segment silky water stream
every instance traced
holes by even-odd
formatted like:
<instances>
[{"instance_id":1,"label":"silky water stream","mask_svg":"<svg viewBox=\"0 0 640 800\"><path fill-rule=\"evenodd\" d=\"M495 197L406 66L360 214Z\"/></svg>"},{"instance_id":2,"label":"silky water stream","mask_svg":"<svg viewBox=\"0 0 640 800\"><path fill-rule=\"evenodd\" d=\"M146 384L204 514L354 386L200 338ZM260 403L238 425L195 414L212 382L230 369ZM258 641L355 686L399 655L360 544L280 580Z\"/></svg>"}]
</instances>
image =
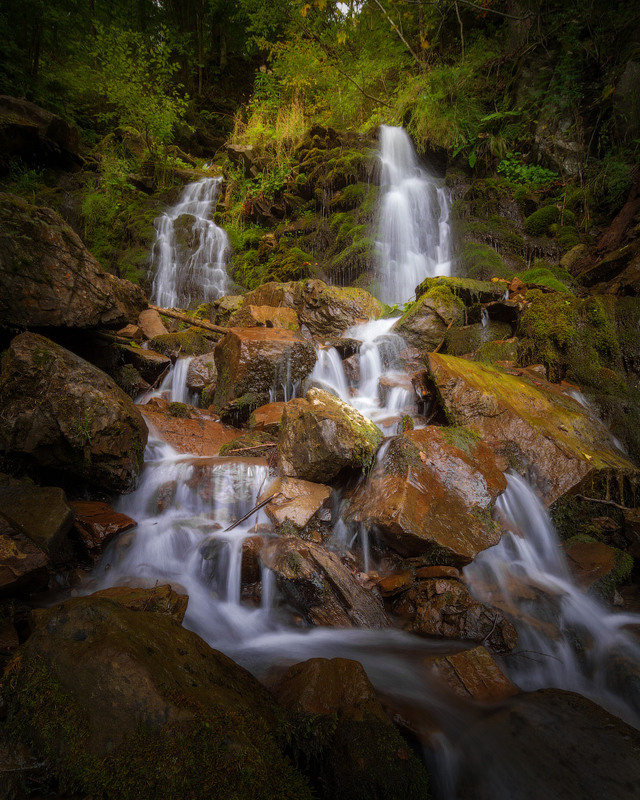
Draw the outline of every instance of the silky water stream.
<instances>
[{"instance_id":1,"label":"silky water stream","mask_svg":"<svg viewBox=\"0 0 640 800\"><path fill-rule=\"evenodd\" d=\"M137 529L120 537L107 548L86 592L110 586L167 583L183 587L190 599L183 624L261 678L275 665L291 664L317 656L352 658L362 663L374 686L400 714L411 718L418 736L428 743L427 756L437 798L457 798L457 768L468 760L464 742L465 732L481 721L487 706L456 698L425 669L424 657L466 649L466 643L422 639L395 629L379 630L314 628L297 625L278 594L272 572L263 567L259 593L244 599L242 580L242 542L269 525L263 509L233 528L232 524L252 509L272 481L265 460L245 458L203 458L176 452L151 429L142 481L136 492L119 500L119 509L138 521ZM549 518L530 486L518 476L511 476L496 509L507 532L499 545L481 553L463 574L476 597L506 611L515 621L520 639L518 649L501 663L517 686L527 691L553 686L580 692L637 726L640 721L640 701L630 693L619 662L638 664L640 652L627 626L640 624L640 617L612 613L584 594L571 580ZM404 342L391 331L394 320L381 320L350 329L345 336L360 340L359 370L348 378L337 349L318 349L318 360L309 382L326 387L376 422L388 436L396 433L401 415L418 411L397 361ZM383 285L391 302L403 302L419 280L429 274L448 271L448 232L440 225L447 199L428 212L430 235L416 242L416 224L402 232L403 244L386 243L383 248ZM396 153L383 168L392 176L409 174L410 193L424 177L412 151L407 156L403 137L393 129L384 129L382 142L392 143ZM371 568L367 532L347 530L336 507L333 520L335 534L329 546L342 553L359 537L360 569ZM183 388L185 364L178 362L163 388L175 399L190 401ZM273 398L287 399L302 387L289 386L284 375L274 384ZM406 285L397 278L409 263L411 276ZM508 781L492 796L510 798ZM386 203L383 194L383 217L389 204L402 205L398 197ZM391 176L389 194L402 193ZM381 403L380 380L386 379L388 388ZM433 188L424 192L432 201L439 193Z\"/></svg>"}]
</instances>

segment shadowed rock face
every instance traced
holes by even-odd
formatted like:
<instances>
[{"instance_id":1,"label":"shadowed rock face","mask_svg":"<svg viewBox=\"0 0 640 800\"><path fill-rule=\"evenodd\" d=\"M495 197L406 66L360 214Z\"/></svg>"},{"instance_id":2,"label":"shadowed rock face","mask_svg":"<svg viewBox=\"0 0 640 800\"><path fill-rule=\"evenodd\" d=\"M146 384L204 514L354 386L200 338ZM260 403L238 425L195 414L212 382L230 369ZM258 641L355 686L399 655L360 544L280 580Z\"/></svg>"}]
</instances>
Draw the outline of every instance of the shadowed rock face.
<instances>
[{"instance_id":1,"label":"shadowed rock face","mask_svg":"<svg viewBox=\"0 0 640 800\"><path fill-rule=\"evenodd\" d=\"M529 467L533 469L545 503L550 504L590 478L615 472L637 481L638 471L614 446L609 433L600 422L577 402L564 395L541 378L534 379L509 374L497 368L439 354L429 354L428 359L430 373L446 412L455 424L464 425L477 432L503 461L503 466Z\"/></svg>"},{"instance_id":2,"label":"shadowed rock face","mask_svg":"<svg viewBox=\"0 0 640 800\"><path fill-rule=\"evenodd\" d=\"M147 428L140 413L129 397L107 376L92 365L42 336L25 332L15 338L3 356L0 377L0 408L6 421L0 430L0 451L16 456L25 456L42 466L62 470L109 491L126 492L134 488L142 466L144 449L147 441Z\"/></svg>"},{"instance_id":3,"label":"shadowed rock face","mask_svg":"<svg viewBox=\"0 0 640 800\"><path fill-rule=\"evenodd\" d=\"M106 273L69 226L52 209L34 206L15 196L4 194L0 196L0 321L5 325L16 325L20 327L69 327L74 328L117 327L136 322L139 313L147 304L142 290L130 282Z\"/></svg>"},{"instance_id":4,"label":"shadowed rock face","mask_svg":"<svg viewBox=\"0 0 640 800\"><path fill-rule=\"evenodd\" d=\"M403 555L422 555L434 552L461 565L470 562L477 553L500 541L500 532L490 517L496 497L507 487L504 475L498 468L493 453L481 440L462 430L430 426L424 429L406 432L392 440L367 481L360 486L352 498L348 513L349 519L375 528L392 548Z\"/></svg>"}]
</instances>

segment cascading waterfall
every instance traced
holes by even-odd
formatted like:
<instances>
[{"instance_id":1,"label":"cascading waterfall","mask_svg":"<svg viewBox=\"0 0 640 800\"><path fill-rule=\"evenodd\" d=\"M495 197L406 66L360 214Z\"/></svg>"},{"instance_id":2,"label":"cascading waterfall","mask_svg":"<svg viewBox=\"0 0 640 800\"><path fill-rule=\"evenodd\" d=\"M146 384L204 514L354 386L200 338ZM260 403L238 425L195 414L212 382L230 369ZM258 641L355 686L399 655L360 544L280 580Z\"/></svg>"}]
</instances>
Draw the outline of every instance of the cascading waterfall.
<instances>
[{"instance_id":1,"label":"cascading waterfall","mask_svg":"<svg viewBox=\"0 0 640 800\"><path fill-rule=\"evenodd\" d=\"M228 238L224 230L216 225L211 218L216 204L222 179L218 176L204 179L186 186L177 204L157 218L155 222L157 234L152 253L152 263L155 274L152 287L151 302L164 308L176 307L187 308L193 304L211 301L223 295L227 289L229 281L226 270L226 264L230 248Z\"/></svg>"},{"instance_id":2,"label":"cascading waterfall","mask_svg":"<svg viewBox=\"0 0 640 800\"><path fill-rule=\"evenodd\" d=\"M410 138L404 129L398 127L382 126L380 134L382 174L379 225L377 246L378 275L380 283L379 298L387 304L403 304L412 299L417 285L427 277L450 274L450 246L449 205L447 191L420 166Z\"/></svg>"}]
</instances>

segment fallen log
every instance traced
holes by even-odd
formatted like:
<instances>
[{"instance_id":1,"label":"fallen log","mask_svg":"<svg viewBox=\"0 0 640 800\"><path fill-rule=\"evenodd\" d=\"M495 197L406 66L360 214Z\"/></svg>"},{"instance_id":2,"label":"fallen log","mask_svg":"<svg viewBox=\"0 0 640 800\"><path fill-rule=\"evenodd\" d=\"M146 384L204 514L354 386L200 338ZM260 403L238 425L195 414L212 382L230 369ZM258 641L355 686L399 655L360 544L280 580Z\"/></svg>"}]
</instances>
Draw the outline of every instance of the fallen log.
<instances>
[{"instance_id":1,"label":"fallen log","mask_svg":"<svg viewBox=\"0 0 640 800\"><path fill-rule=\"evenodd\" d=\"M230 329L226 327L215 325L207 321L193 317L183 313L150 305L149 308L155 310L161 314L187 323L193 326L224 335L228 333Z\"/></svg>"}]
</instances>

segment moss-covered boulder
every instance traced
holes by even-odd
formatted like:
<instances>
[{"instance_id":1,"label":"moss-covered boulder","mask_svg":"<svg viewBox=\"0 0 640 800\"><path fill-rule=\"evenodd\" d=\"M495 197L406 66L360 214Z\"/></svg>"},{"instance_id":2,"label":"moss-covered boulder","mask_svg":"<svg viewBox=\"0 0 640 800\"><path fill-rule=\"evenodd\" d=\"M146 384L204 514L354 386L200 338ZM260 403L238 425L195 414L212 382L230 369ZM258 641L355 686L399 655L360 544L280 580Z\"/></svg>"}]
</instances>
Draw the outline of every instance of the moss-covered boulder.
<instances>
[{"instance_id":1,"label":"moss-covered boulder","mask_svg":"<svg viewBox=\"0 0 640 800\"><path fill-rule=\"evenodd\" d=\"M448 355L460 356L475 352L484 345L495 340L503 340L512 336L512 326L508 323L490 320L486 324L478 323L460 327L451 328L445 335L445 350Z\"/></svg>"},{"instance_id":2,"label":"moss-covered boulder","mask_svg":"<svg viewBox=\"0 0 640 800\"><path fill-rule=\"evenodd\" d=\"M273 691L286 713L293 730L292 738L295 761L307 768L319 797L329 800L370 800L375 797L390 800L426 800L430 797L427 772L387 717L364 670L359 662L341 658L328 659L315 658L291 667L273 684Z\"/></svg>"},{"instance_id":3,"label":"moss-covered boulder","mask_svg":"<svg viewBox=\"0 0 640 800\"><path fill-rule=\"evenodd\" d=\"M206 331L197 329L197 327L192 327L185 330L172 333L162 334L151 339L149 343L149 348L154 351L165 355L169 357L174 361L180 356L189 356L204 355L212 351L212 341L204 335Z\"/></svg>"},{"instance_id":4,"label":"moss-covered boulder","mask_svg":"<svg viewBox=\"0 0 640 800\"><path fill-rule=\"evenodd\" d=\"M280 328L232 328L215 347L215 360L218 374L214 397L214 405L221 410L232 401L247 395L254 395L257 401L253 407L248 409L247 417L252 410L265 402L261 398L272 389L277 396L290 395L293 386L309 374L313 368L316 358L315 350L312 344L298 333Z\"/></svg>"},{"instance_id":5,"label":"moss-covered boulder","mask_svg":"<svg viewBox=\"0 0 640 800\"><path fill-rule=\"evenodd\" d=\"M89 363L42 336L25 332L14 339L2 357L0 377L0 407L5 422L0 430L0 451L8 455L25 458L43 467L64 471L109 491L126 492L134 488L142 466L144 449L147 441L147 428L139 411L130 398L107 376Z\"/></svg>"},{"instance_id":6,"label":"moss-covered boulder","mask_svg":"<svg viewBox=\"0 0 640 800\"><path fill-rule=\"evenodd\" d=\"M278 450L278 465L283 475L319 483L330 482L343 468L367 469L371 467L377 450L383 439L383 434L376 426L351 406L321 389L313 388L306 393L305 398L294 399L286 404L282 417Z\"/></svg>"},{"instance_id":7,"label":"moss-covered boulder","mask_svg":"<svg viewBox=\"0 0 640 800\"><path fill-rule=\"evenodd\" d=\"M4 723L12 735L28 744L47 764L63 790L106 800L115 797L132 800L145 796L163 800L185 797L222 800L231 797L310 798L304 781L283 758L277 740L280 712L268 691L247 672L166 615L131 610L107 598L77 598L37 613L34 631L6 673L2 689L8 712Z\"/></svg>"},{"instance_id":8,"label":"moss-covered boulder","mask_svg":"<svg viewBox=\"0 0 640 800\"><path fill-rule=\"evenodd\" d=\"M423 294L403 315L394 325L393 330L404 338L409 344L423 351L433 351L443 339L450 325L463 325L465 321L465 310L464 303L452 293L451 289L445 285L436 285Z\"/></svg>"},{"instance_id":9,"label":"moss-covered boulder","mask_svg":"<svg viewBox=\"0 0 640 800\"><path fill-rule=\"evenodd\" d=\"M604 480L613 474L635 483L639 472L615 446L609 433L599 420L579 403L539 377L534 380L523 375L511 375L496 367L438 354L429 354L428 363L431 376L447 415L453 423L470 427L501 457L504 467L510 466L519 470L531 469L547 505L565 494L599 477Z\"/></svg>"},{"instance_id":10,"label":"moss-covered boulder","mask_svg":"<svg viewBox=\"0 0 640 800\"><path fill-rule=\"evenodd\" d=\"M435 287L446 287L468 307L478 303L484 304L501 298L504 294L504 289L500 283L468 278L438 276L440 277L427 278L416 287L416 300Z\"/></svg>"},{"instance_id":11,"label":"moss-covered boulder","mask_svg":"<svg viewBox=\"0 0 640 800\"><path fill-rule=\"evenodd\" d=\"M407 431L391 441L382 458L366 481L358 487L350 502L348 516L351 521L363 524L379 533L390 547L403 555L431 557L437 563L467 564L481 551L498 543L501 533L491 518L494 502L506 487L506 481L490 449L473 433L463 428L440 428L430 426L424 429Z\"/></svg>"},{"instance_id":12,"label":"moss-covered boulder","mask_svg":"<svg viewBox=\"0 0 640 800\"><path fill-rule=\"evenodd\" d=\"M274 573L279 590L292 607L303 616L309 624L332 627L384 628L390 624L379 596L371 591L362 587L336 554L317 544L303 540L297 536L281 536L267 542L260 553L261 562Z\"/></svg>"},{"instance_id":13,"label":"moss-covered boulder","mask_svg":"<svg viewBox=\"0 0 640 800\"><path fill-rule=\"evenodd\" d=\"M74 231L51 208L35 206L13 195L0 194L0 325L23 327L67 327L78 328L111 327L119 328L128 323L136 323L139 312L148 305L140 287L105 272Z\"/></svg>"}]
</instances>

